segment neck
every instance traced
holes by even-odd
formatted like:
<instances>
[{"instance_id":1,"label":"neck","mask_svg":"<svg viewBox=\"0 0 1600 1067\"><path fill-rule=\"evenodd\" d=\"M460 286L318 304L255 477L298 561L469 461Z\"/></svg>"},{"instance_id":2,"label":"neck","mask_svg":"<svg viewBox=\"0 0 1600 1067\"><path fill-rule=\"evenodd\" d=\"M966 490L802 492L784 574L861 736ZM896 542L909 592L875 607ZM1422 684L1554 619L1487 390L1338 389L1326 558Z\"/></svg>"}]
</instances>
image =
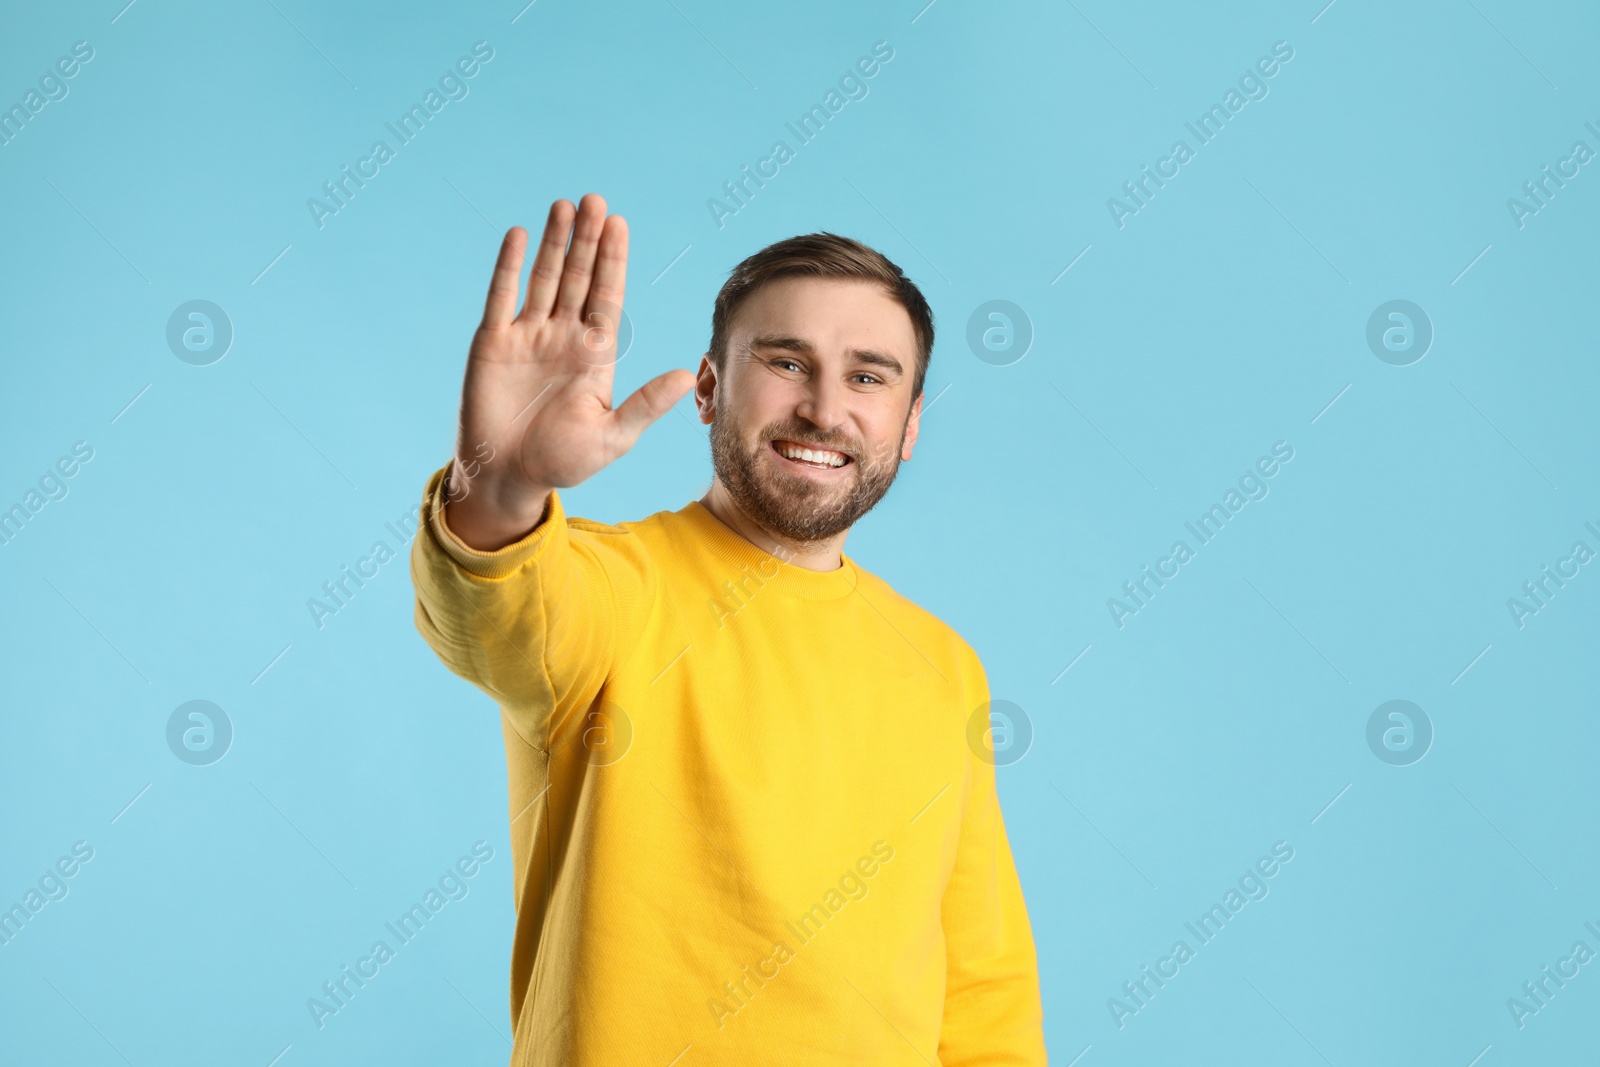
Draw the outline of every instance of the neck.
<instances>
[{"instance_id":1,"label":"neck","mask_svg":"<svg viewBox=\"0 0 1600 1067\"><path fill-rule=\"evenodd\" d=\"M715 518L763 551L783 559L788 563L810 570L824 572L835 570L842 566L842 548L848 533L848 529L820 542L802 542L779 536L763 526L739 507L720 480L714 478L712 485L700 502Z\"/></svg>"}]
</instances>

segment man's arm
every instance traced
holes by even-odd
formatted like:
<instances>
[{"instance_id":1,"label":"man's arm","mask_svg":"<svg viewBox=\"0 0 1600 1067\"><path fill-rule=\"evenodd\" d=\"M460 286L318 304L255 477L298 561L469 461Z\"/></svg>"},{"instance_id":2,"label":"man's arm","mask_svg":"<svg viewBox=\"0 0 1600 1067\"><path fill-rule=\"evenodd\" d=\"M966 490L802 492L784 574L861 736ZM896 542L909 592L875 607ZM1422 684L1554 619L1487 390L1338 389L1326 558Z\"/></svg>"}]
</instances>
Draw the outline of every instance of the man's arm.
<instances>
[{"instance_id":1,"label":"man's arm","mask_svg":"<svg viewBox=\"0 0 1600 1067\"><path fill-rule=\"evenodd\" d=\"M424 495L421 527L412 545L410 565L416 594L415 621L419 632L452 672L474 684L497 701L522 739L544 750L570 716L589 708L618 657L629 652L654 601L655 569L635 537L620 530L599 533L597 524L569 525L559 493L551 492L542 522L521 539L493 551L477 551L463 542L448 523L446 467L430 476Z\"/></svg>"},{"instance_id":2,"label":"man's arm","mask_svg":"<svg viewBox=\"0 0 1600 1067\"><path fill-rule=\"evenodd\" d=\"M1037 964L1031 927L999 805L994 764L970 754L971 773L954 867L942 901L942 922L946 940L947 984L938 1058L945 1067L1037 1067L1046 1063ZM970 706L975 709L990 699L987 681L974 655L980 693Z\"/></svg>"},{"instance_id":3,"label":"man's arm","mask_svg":"<svg viewBox=\"0 0 1600 1067\"><path fill-rule=\"evenodd\" d=\"M411 550L418 630L452 670L497 697L526 741L543 748L562 715L591 701L617 653L618 637L652 594L648 562L633 537L593 524L569 525L557 489L578 485L629 450L643 431L694 386L693 373L676 369L649 381L619 406L612 407L613 374L626 271L628 231L620 215L607 217L603 198L589 193L576 210L566 199L552 204L520 313L517 306L527 233L513 226L503 241L464 375L456 456L427 483L422 526Z\"/></svg>"}]
</instances>

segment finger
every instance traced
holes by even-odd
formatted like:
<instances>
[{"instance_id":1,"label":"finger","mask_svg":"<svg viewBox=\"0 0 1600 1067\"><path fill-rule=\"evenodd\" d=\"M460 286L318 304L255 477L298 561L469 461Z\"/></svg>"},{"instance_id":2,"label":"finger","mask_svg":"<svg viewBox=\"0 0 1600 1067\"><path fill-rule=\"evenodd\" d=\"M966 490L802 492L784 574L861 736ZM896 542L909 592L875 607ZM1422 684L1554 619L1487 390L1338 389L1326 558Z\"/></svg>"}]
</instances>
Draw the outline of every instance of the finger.
<instances>
[{"instance_id":1,"label":"finger","mask_svg":"<svg viewBox=\"0 0 1600 1067\"><path fill-rule=\"evenodd\" d=\"M515 315L519 281L526 240L526 230L514 226L505 235L500 249L487 296L482 324L486 327L499 327L510 323Z\"/></svg>"},{"instance_id":2,"label":"finger","mask_svg":"<svg viewBox=\"0 0 1600 1067\"><path fill-rule=\"evenodd\" d=\"M692 372L682 369L674 369L646 382L615 410L618 455L630 449L645 429L669 410L694 387L696 380Z\"/></svg>"},{"instance_id":3,"label":"finger","mask_svg":"<svg viewBox=\"0 0 1600 1067\"><path fill-rule=\"evenodd\" d=\"M536 316L548 316L553 305L558 286L575 209L569 200L559 199L552 204L530 276L528 295L520 316L524 320Z\"/></svg>"},{"instance_id":4,"label":"finger","mask_svg":"<svg viewBox=\"0 0 1600 1067\"><path fill-rule=\"evenodd\" d=\"M597 245L605 217L606 202L597 194L588 193L580 201L571 244L561 271L561 277L554 314L577 318L588 297Z\"/></svg>"},{"instance_id":5,"label":"finger","mask_svg":"<svg viewBox=\"0 0 1600 1067\"><path fill-rule=\"evenodd\" d=\"M605 219L599 240L593 277L583 315L585 325L616 331L619 327L621 306L624 298L629 233L626 221L620 215L611 215Z\"/></svg>"}]
</instances>

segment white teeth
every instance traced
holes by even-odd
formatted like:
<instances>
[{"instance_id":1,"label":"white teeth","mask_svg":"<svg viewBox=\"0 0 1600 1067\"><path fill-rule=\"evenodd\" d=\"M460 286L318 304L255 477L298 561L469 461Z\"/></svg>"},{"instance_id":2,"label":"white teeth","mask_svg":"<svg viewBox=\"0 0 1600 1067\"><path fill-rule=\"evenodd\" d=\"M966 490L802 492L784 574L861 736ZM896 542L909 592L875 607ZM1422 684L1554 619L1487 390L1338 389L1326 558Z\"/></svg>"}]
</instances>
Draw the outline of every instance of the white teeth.
<instances>
[{"instance_id":1,"label":"white teeth","mask_svg":"<svg viewBox=\"0 0 1600 1067\"><path fill-rule=\"evenodd\" d=\"M842 466L846 461L846 457L841 454L829 452L816 451L787 444L779 445L780 453L791 459L799 459L819 463L824 463L832 467Z\"/></svg>"}]
</instances>

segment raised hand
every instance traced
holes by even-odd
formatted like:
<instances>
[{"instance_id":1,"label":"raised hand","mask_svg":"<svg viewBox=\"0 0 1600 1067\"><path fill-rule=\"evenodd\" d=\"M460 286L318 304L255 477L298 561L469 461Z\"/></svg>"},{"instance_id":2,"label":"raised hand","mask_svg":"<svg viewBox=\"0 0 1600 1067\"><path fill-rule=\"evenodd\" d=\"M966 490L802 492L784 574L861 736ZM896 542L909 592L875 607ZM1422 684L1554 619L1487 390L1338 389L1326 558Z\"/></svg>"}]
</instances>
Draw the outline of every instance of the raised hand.
<instances>
[{"instance_id":1,"label":"raised hand","mask_svg":"<svg viewBox=\"0 0 1600 1067\"><path fill-rule=\"evenodd\" d=\"M481 323L470 347L464 381L456 455L449 475L445 520L457 537L475 549L490 551L520 539L543 520L551 490L578 485L631 449L641 433L694 387L695 375L686 369L671 370L647 382L617 407L611 406L617 338L625 287L628 231L622 216L607 216L604 199L591 192L575 208L564 198L553 203L535 259L523 308L515 311L528 234L520 227L511 228L501 246Z\"/></svg>"}]
</instances>

